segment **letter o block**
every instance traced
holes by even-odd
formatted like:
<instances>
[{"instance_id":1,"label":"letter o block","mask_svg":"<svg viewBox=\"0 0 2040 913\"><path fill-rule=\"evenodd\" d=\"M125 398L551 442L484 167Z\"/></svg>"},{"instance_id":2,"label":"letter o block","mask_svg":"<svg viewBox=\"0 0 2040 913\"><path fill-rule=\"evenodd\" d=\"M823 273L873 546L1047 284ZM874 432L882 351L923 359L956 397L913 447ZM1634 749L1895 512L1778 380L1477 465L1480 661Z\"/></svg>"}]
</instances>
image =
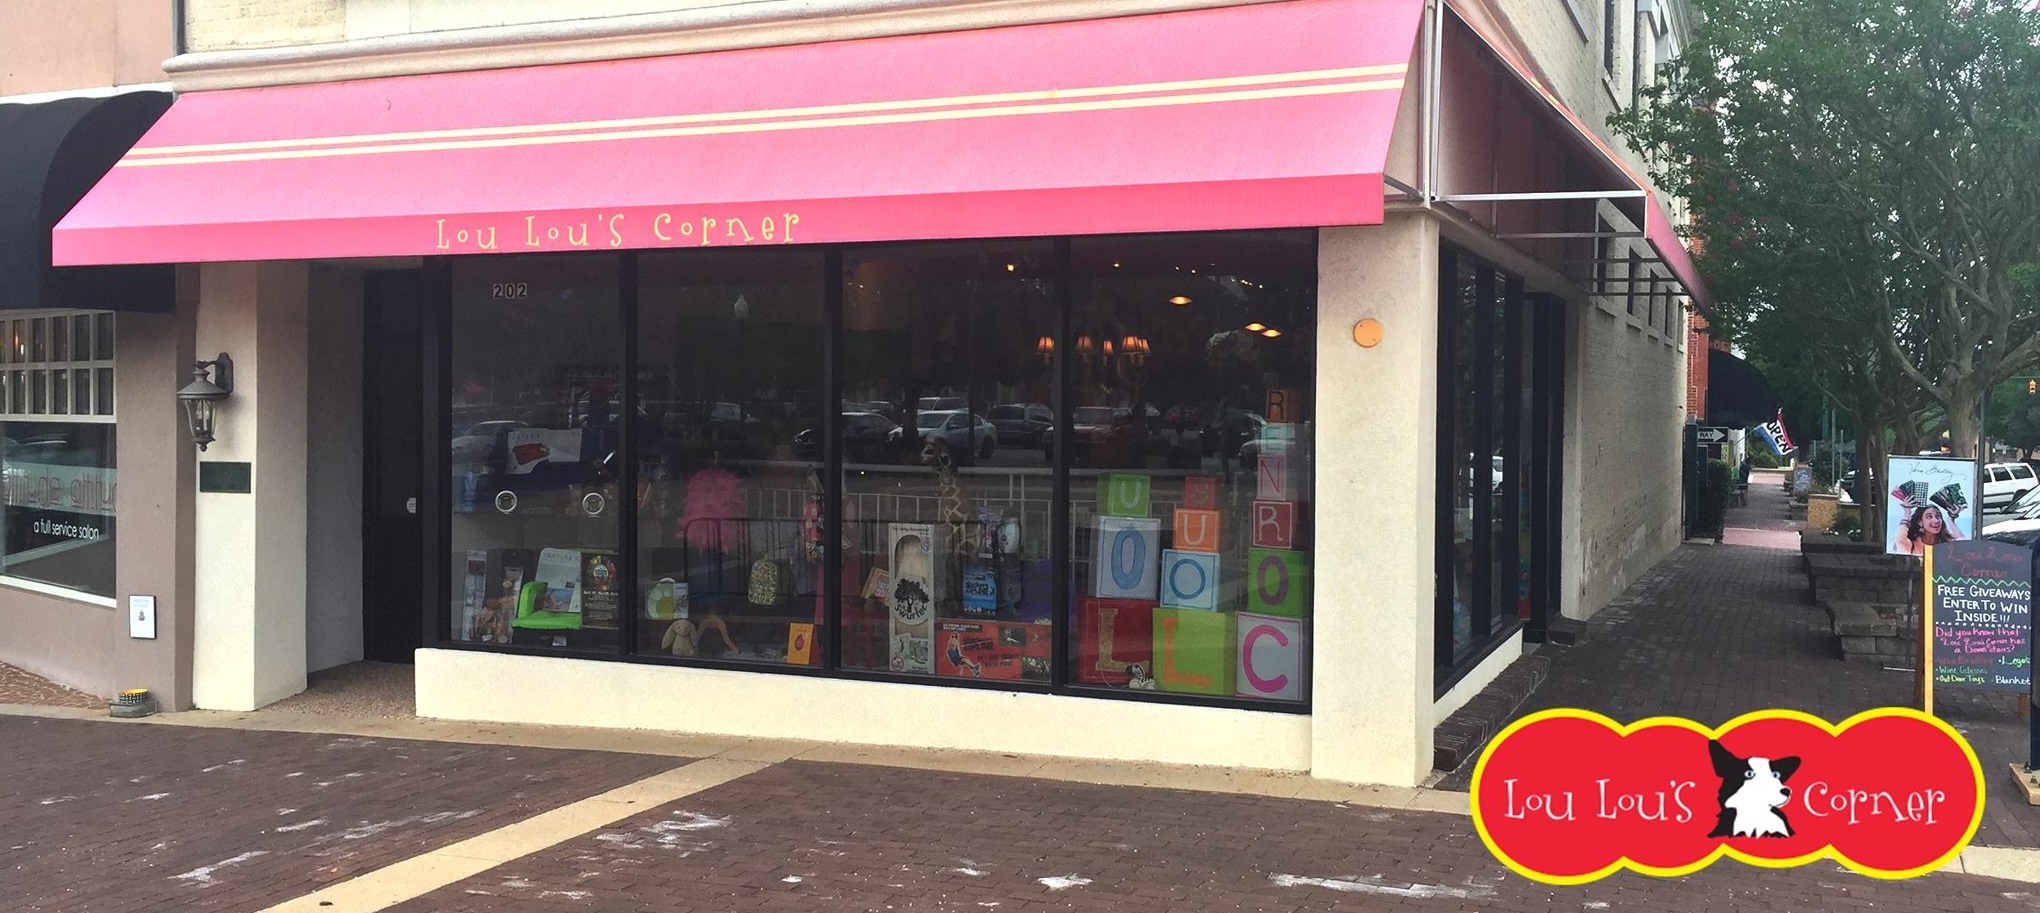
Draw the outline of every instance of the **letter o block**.
<instances>
[{"instance_id":1,"label":"letter o block","mask_svg":"<svg viewBox=\"0 0 2040 913\"><path fill-rule=\"evenodd\" d=\"M1170 550L1162 551L1162 563L1160 580L1161 604L1165 606L1210 611L1217 609L1218 578L1219 570L1218 555L1213 553Z\"/></svg>"},{"instance_id":2,"label":"letter o block","mask_svg":"<svg viewBox=\"0 0 2040 913\"><path fill-rule=\"evenodd\" d=\"M1094 571L1093 595L1105 598L1156 600L1158 588L1158 567L1160 555L1160 520L1151 518L1099 517L1096 546L1093 557Z\"/></svg>"},{"instance_id":3,"label":"letter o block","mask_svg":"<svg viewBox=\"0 0 2040 913\"><path fill-rule=\"evenodd\" d=\"M1252 613L1301 619L1309 605L1310 582L1305 552L1289 550L1254 548L1248 552L1247 610Z\"/></svg>"}]
</instances>

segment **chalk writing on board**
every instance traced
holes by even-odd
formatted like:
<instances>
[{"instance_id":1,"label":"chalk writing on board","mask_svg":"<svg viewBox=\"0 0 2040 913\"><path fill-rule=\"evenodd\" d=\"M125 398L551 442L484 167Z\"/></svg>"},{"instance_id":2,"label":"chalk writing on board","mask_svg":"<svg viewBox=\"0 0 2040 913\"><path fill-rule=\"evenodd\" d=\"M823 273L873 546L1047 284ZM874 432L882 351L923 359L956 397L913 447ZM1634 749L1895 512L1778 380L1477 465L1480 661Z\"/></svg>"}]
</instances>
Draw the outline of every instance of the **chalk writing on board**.
<instances>
[{"instance_id":1,"label":"chalk writing on board","mask_svg":"<svg viewBox=\"0 0 2040 913\"><path fill-rule=\"evenodd\" d=\"M1956 542L1934 547L1932 569L1931 640L1935 684L1989 690L2024 691L2031 687L2032 611L2031 552L2003 543L1984 540Z\"/></svg>"}]
</instances>

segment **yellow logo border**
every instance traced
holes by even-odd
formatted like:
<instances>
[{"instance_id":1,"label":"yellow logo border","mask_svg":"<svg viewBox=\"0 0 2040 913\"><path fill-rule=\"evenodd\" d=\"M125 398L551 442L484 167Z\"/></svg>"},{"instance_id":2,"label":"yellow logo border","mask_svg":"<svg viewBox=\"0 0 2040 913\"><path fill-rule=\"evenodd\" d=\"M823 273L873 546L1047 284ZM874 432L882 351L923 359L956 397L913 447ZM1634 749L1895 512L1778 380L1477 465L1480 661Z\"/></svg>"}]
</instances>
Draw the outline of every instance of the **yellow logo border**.
<instances>
[{"instance_id":1,"label":"yellow logo border","mask_svg":"<svg viewBox=\"0 0 2040 913\"><path fill-rule=\"evenodd\" d=\"M1912 878L1941 869L1968 847L1980 825L1988 795L1980 761L1965 738L1941 719L1910 707L1881 707L1859 713L1837 725L1798 710L1772 709L1743 714L1718 727L1708 728L1693 720L1667 716L1650 717L1625 726L1604 715L1592 711L1570 708L1558 708L1534 713L1512 723L1491 740L1483 750L1473 774L1469 802L1476 829L1486 849L1512 871L1528 879L1545 884L1576 885L1596 881L1625 869L1653 877L1677 877L1700 871L1724 856L1758 867L1776 869L1792 868L1830 858L1860 875L1889 880ZM1487 764L1496 749L1517 731L1535 723L1552 719L1576 719L1597 723L1624 737L1647 728L1667 726L1686 729L1716 739L1747 723L1765 720L1791 720L1813 725L1837 737L1860 723L1882 718L1903 718L1927 722L1949 736L1962 750L1972 769L1977 797L1975 810L1962 838L1949 851L1929 864L1905 870L1885 870L1860 864L1830 843L1813 852L1785 860L1753 856L1723 843L1695 863L1669 868L1640 864L1623 855L1605 867L1585 875L1555 876L1526 867L1501 850L1489 832L1478 799Z\"/></svg>"}]
</instances>

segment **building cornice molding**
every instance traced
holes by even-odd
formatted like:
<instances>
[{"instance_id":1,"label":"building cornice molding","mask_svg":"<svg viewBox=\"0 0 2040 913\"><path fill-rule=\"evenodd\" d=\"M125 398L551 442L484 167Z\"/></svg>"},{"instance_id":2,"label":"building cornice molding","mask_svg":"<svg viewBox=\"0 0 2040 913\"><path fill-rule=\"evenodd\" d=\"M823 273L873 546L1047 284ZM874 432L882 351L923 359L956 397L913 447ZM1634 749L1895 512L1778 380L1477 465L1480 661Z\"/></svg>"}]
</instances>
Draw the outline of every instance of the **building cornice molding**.
<instances>
[{"instance_id":1,"label":"building cornice molding","mask_svg":"<svg viewBox=\"0 0 2040 913\"><path fill-rule=\"evenodd\" d=\"M675 12L415 33L288 47L192 52L171 58L163 67L179 92L294 84L673 55L910 34L921 34L1275 2L1282 0L757 0L745 3Z\"/></svg>"}]
</instances>

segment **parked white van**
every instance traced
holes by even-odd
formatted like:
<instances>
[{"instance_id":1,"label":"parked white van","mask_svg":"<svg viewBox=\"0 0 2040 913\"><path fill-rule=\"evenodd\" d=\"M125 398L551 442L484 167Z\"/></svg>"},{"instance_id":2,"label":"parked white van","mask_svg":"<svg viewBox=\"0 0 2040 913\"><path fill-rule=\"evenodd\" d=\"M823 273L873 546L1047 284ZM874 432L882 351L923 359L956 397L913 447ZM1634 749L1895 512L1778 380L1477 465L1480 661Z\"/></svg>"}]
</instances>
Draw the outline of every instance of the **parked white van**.
<instances>
[{"instance_id":1,"label":"parked white van","mask_svg":"<svg viewBox=\"0 0 2040 913\"><path fill-rule=\"evenodd\" d=\"M1986 510L2007 506L2016 501L2039 484L2031 466L2022 462L1987 463L1984 470L1983 487L1983 506Z\"/></svg>"}]
</instances>

